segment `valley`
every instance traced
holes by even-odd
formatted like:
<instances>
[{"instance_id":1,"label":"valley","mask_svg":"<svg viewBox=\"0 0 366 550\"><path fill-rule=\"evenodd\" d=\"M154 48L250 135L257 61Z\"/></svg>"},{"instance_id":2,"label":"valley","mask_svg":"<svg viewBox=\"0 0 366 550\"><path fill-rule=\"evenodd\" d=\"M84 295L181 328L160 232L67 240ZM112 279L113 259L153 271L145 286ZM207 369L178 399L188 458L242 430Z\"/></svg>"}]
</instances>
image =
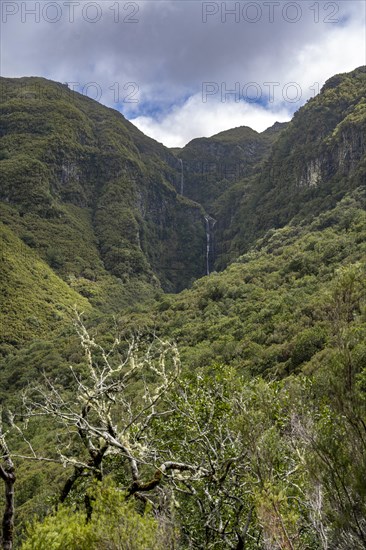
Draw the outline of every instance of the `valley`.
<instances>
[{"instance_id":1,"label":"valley","mask_svg":"<svg viewBox=\"0 0 366 550\"><path fill-rule=\"evenodd\" d=\"M63 84L36 77L0 79L1 94L0 157L0 259L1 263L0 398L7 445L13 450L18 481L16 487L17 524L15 546L24 550L118 548L140 549L229 549L363 549L366 541L365 459L366 319L366 67L335 76L286 123L277 123L260 133L243 126L191 141L182 148L168 148L143 134L121 114L71 90ZM49 546L57 525L67 546ZM135 546L128 546L121 525L136 536ZM76 524L85 525L83 536Z\"/></svg>"}]
</instances>

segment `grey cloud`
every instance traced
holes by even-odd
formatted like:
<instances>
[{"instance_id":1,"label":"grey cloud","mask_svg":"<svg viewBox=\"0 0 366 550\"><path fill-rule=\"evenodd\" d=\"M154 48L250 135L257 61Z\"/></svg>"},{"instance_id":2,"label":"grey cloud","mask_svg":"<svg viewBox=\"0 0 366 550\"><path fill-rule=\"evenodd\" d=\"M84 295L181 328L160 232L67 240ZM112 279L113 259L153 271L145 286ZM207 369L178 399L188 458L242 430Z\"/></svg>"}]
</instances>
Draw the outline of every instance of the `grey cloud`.
<instances>
[{"instance_id":1,"label":"grey cloud","mask_svg":"<svg viewBox=\"0 0 366 550\"><path fill-rule=\"evenodd\" d=\"M103 102L111 103L112 92L107 90L114 83L136 82L139 86L142 100L163 108L199 91L203 81L226 82L229 89L236 81L242 85L249 82L287 82L300 50L318 43L326 36L334 32L335 24L323 22L332 16L332 4L340 10L333 16L345 21L363 18L364 3L356 0L341 0L337 2L316 2L304 0L296 2L302 11L302 18L294 23L286 22L280 13L286 4L288 17L294 17L294 2L276 2L275 21L269 23L269 9L265 2L254 2L262 8L262 17L258 23L247 23L240 15L240 23L235 23L232 16L228 16L226 24L221 22L220 13L207 17L207 23L202 22L202 2L181 0L139 2L138 23L123 23L122 20L131 10L124 10L128 2L120 2L120 23L115 23L110 8L117 3L107 0L99 3L102 11L102 19L93 25L80 17L81 8L89 3L85 0L75 9L76 19L70 24L64 1L58 2L64 14L58 23L33 23L31 16L22 24L18 15L11 17L3 24L2 73L9 76L40 75L58 80L85 83L96 80L104 90ZM319 23L315 20L314 4L319 6ZM132 112L139 108L137 104L125 105ZM209 5L220 9L222 2L214 2ZM227 9L232 9L236 2L226 2ZM249 3L241 1L240 7Z\"/></svg>"}]
</instances>

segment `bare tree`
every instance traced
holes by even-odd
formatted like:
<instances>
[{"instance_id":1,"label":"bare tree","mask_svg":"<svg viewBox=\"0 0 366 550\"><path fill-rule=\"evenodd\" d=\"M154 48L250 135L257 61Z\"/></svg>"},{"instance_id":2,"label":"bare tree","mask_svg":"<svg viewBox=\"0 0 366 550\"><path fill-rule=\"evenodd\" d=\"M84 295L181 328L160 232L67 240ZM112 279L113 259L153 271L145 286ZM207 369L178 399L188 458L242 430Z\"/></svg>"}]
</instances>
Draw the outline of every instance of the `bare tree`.
<instances>
[{"instance_id":1,"label":"bare tree","mask_svg":"<svg viewBox=\"0 0 366 550\"><path fill-rule=\"evenodd\" d=\"M77 372L71 367L74 383L72 388L66 390L45 375L43 382L27 390L24 397L25 416L28 420L34 417L46 417L57 424L57 455L42 458L27 440L32 455L26 458L56 460L73 469L62 490L60 500L64 501L80 477L91 475L100 480L103 476L103 461L108 456L120 456L125 466L127 484L125 488L128 497L133 496L146 502L150 500L147 495L161 484L162 480L172 471L190 472L191 479L205 475L199 463L176 461L168 448L161 452L157 440L151 437L151 425L155 419L171 413L164 404L164 397L176 382L180 373L179 353L175 345L167 341L154 337L149 345L142 346L139 338L134 337L127 343L118 336L108 352L88 332L80 315L74 323L85 353L86 363L85 372Z\"/></svg>"}]
</instances>

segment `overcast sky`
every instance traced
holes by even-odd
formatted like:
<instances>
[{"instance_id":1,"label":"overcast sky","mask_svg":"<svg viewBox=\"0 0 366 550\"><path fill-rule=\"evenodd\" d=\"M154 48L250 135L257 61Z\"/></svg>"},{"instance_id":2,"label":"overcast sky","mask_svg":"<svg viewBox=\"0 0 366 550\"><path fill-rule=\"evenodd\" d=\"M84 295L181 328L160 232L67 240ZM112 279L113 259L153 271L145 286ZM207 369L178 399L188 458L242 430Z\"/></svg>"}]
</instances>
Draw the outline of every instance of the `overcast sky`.
<instances>
[{"instance_id":1,"label":"overcast sky","mask_svg":"<svg viewBox=\"0 0 366 550\"><path fill-rule=\"evenodd\" d=\"M3 1L1 19L1 75L10 77L41 76L63 82L109 106L116 108L147 134L168 146L182 146L194 137L208 136L223 130L243 125L262 131L276 121L285 121L334 74L351 70L366 63L365 4L363 0L314 1L300 0L296 2L278 1L203 2L196 0L97 1Z\"/></svg>"}]
</instances>

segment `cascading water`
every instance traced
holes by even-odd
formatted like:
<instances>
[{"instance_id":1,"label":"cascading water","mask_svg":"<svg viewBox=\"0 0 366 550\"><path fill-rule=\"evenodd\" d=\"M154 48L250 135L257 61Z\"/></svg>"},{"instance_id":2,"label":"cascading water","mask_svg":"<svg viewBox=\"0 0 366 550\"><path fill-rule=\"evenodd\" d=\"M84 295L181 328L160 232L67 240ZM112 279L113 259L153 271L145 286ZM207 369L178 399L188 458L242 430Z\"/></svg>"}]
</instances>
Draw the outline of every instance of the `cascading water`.
<instances>
[{"instance_id":1,"label":"cascading water","mask_svg":"<svg viewBox=\"0 0 366 550\"><path fill-rule=\"evenodd\" d=\"M206 226L206 275L208 275L210 274L209 267L209 263L210 243L210 234L209 217L207 216L205 216Z\"/></svg>"},{"instance_id":2,"label":"cascading water","mask_svg":"<svg viewBox=\"0 0 366 550\"><path fill-rule=\"evenodd\" d=\"M210 261L211 247L212 241L211 234L211 230L214 226L216 222L216 220L210 216L209 215L205 215L206 229L206 275L210 275Z\"/></svg>"},{"instance_id":3,"label":"cascading water","mask_svg":"<svg viewBox=\"0 0 366 550\"><path fill-rule=\"evenodd\" d=\"M184 191L184 174L183 161L182 159L178 159L180 164L181 172L180 192L180 193L183 197Z\"/></svg>"}]
</instances>

